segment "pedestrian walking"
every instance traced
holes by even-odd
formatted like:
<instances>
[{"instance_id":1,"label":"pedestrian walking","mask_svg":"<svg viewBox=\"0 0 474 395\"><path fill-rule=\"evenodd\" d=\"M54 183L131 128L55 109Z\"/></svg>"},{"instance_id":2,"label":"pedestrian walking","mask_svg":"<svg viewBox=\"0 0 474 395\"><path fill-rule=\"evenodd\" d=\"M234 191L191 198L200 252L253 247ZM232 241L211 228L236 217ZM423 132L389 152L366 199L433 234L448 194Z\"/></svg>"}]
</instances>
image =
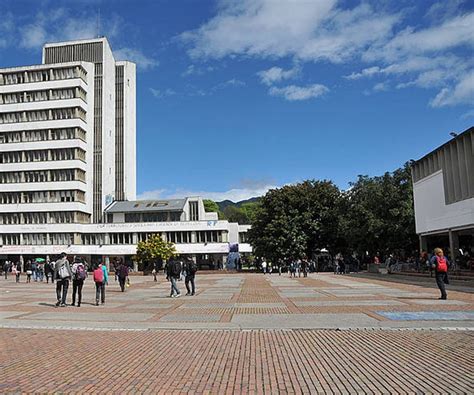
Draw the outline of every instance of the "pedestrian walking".
<instances>
[{"instance_id":1,"label":"pedestrian walking","mask_svg":"<svg viewBox=\"0 0 474 395\"><path fill-rule=\"evenodd\" d=\"M447 300L447 294L445 285L449 284L448 273L448 268L449 270L450 263L444 255L444 251L440 248L434 248L434 255L431 259L431 266L435 273L436 282L441 294L440 300Z\"/></svg>"},{"instance_id":2,"label":"pedestrian walking","mask_svg":"<svg viewBox=\"0 0 474 395\"><path fill-rule=\"evenodd\" d=\"M263 273L264 274L266 274L267 270L267 263L264 258L261 264Z\"/></svg>"},{"instance_id":3,"label":"pedestrian walking","mask_svg":"<svg viewBox=\"0 0 474 395\"><path fill-rule=\"evenodd\" d=\"M84 264L81 260L76 260L73 264L72 268L73 278L72 306L75 306L76 298L76 292L77 294L77 307L80 307L82 299L82 291L85 280L87 276L87 272Z\"/></svg>"},{"instance_id":4,"label":"pedestrian walking","mask_svg":"<svg viewBox=\"0 0 474 395\"><path fill-rule=\"evenodd\" d=\"M57 301L56 306L63 307L67 307L66 301L69 282L72 277L72 271L66 253L62 252L60 257L55 263L55 267L54 276L56 279L56 293Z\"/></svg>"},{"instance_id":5,"label":"pedestrian walking","mask_svg":"<svg viewBox=\"0 0 474 395\"><path fill-rule=\"evenodd\" d=\"M26 282L29 283L31 282L32 271L31 268L31 261L29 260L27 260L26 264L25 262L25 267L24 267L26 275L27 275Z\"/></svg>"},{"instance_id":6,"label":"pedestrian walking","mask_svg":"<svg viewBox=\"0 0 474 395\"><path fill-rule=\"evenodd\" d=\"M171 297L180 297L181 295L179 288L178 290L177 282L181 275L181 264L179 261L173 260L167 264L167 280L169 280L171 284L170 298Z\"/></svg>"},{"instance_id":7,"label":"pedestrian walking","mask_svg":"<svg viewBox=\"0 0 474 395\"><path fill-rule=\"evenodd\" d=\"M303 277L307 277L308 273L309 264L306 259L307 258L304 258L301 263L301 268L303 273Z\"/></svg>"},{"instance_id":8,"label":"pedestrian walking","mask_svg":"<svg viewBox=\"0 0 474 395\"><path fill-rule=\"evenodd\" d=\"M185 284L187 291L186 296L194 296L195 294L195 275L197 271L197 264L192 260L190 260L185 263L184 267L185 275ZM191 283L191 288L190 286Z\"/></svg>"},{"instance_id":9,"label":"pedestrian walking","mask_svg":"<svg viewBox=\"0 0 474 395\"><path fill-rule=\"evenodd\" d=\"M93 272L93 278L95 283L96 289L96 306L99 306L99 299L102 305L105 304L105 288L108 281L108 274L106 265L100 262Z\"/></svg>"},{"instance_id":10,"label":"pedestrian walking","mask_svg":"<svg viewBox=\"0 0 474 395\"><path fill-rule=\"evenodd\" d=\"M129 271L128 265L127 265L120 260L117 267L116 268L116 274L118 278L121 290L123 292L125 291L125 287L127 279L128 279Z\"/></svg>"},{"instance_id":11,"label":"pedestrian walking","mask_svg":"<svg viewBox=\"0 0 474 395\"><path fill-rule=\"evenodd\" d=\"M44 276L44 264L40 262L38 262L37 265L37 277L40 282L43 282Z\"/></svg>"},{"instance_id":12,"label":"pedestrian walking","mask_svg":"<svg viewBox=\"0 0 474 395\"><path fill-rule=\"evenodd\" d=\"M20 262L15 263L17 264L13 264L12 269L12 274L16 275L15 276L15 280L17 284L18 283L20 282L21 269L21 265Z\"/></svg>"},{"instance_id":13,"label":"pedestrian walking","mask_svg":"<svg viewBox=\"0 0 474 395\"><path fill-rule=\"evenodd\" d=\"M36 260L33 260L32 263L32 273L33 279L36 283L38 281L37 272L37 264Z\"/></svg>"},{"instance_id":14,"label":"pedestrian walking","mask_svg":"<svg viewBox=\"0 0 474 395\"><path fill-rule=\"evenodd\" d=\"M10 264L8 260L6 260L3 265L3 269L5 281L6 280L8 279L8 273L10 269Z\"/></svg>"}]
</instances>

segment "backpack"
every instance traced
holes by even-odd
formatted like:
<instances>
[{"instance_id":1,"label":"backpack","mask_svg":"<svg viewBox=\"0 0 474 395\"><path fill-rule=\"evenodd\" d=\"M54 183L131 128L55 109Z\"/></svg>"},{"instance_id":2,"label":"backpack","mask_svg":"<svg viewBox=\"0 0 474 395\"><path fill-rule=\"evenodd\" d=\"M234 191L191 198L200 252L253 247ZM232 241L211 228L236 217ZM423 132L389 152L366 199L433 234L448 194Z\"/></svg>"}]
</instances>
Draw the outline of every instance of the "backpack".
<instances>
[{"instance_id":1,"label":"backpack","mask_svg":"<svg viewBox=\"0 0 474 395\"><path fill-rule=\"evenodd\" d=\"M189 267L190 274L194 274L196 273L198 269L197 264L193 261L192 260L189 264L188 269Z\"/></svg>"},{"instance_id":2,"label":"backpack","mask_svg":"<svg viewBox=\"0 0 474 395\"><path fill-rule=\"evenodd\" d=\"M437 257L437 265L436 270L439 272L446 273L448 270L447 262L445 257L439 258L441 257Z\"/></svg>"},{"instance_id":3,"label":"backpack","mask_svg":"<svg viewBox=\"0 0 474 395\"><path fill-rule=\"evenodd\" d=\"M128 275L128 269L126 265L125 264L121 264L119 267L119 269L118 274L120 278L126 278Z\"/></svg>"},{"instance_id":4,"label":"backpack","mask_svg":"<svg viewBox=\"0 0 474 395\"><path fill-rule=\"evenodd\" d=\"M98 267L98 268L93 271L93 276L94 282L98 283L102 283L104 280L104 273L101 266Z\"/></svg>"},{"instance_id":5,"label":"backpack","mask_svg":"<svg viewBox=\"0 0 474 395\"><path fill-rule=\"evenodd\" d=\"M86 278L86 272L84 267L82 264L78 264L76 269L75 278L77 280L85 280Z\"/></svg>"},{"instance_id":6,"label":"backpack","mask_svg":"<svg viewBox=\"0 0 474 395\"><path fill-rule=\"evenodd\" d=\"M58 272L59 278L61 279L65 279L71 276L68 269L66 265L66 263L63 263Z\"/></svg>"},{"instance_id":7,"label":"backpack","mask_svg":"<svg viewBox=\"0 0 474 395\"><path fill-rule=\"evenodd\" d=\"M181 273L181 264L178 262L173 262L171 269L171 274L175 277L179 277Z\"/></svg>"}]
</instances>

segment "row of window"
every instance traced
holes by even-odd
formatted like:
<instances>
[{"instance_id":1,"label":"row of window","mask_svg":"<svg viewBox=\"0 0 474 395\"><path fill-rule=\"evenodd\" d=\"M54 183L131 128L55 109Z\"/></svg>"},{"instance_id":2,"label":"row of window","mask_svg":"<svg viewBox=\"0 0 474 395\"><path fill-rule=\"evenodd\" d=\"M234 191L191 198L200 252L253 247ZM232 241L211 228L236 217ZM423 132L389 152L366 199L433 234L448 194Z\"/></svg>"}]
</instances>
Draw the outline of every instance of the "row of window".
<instances>
[{"instance_id":1,"label":"row of window","mask_svg":"<svg viewBox=\"0 0 474 395\"><path fill-rule=\"evenodd\" d=\"M79 87L74 87L70 88L56 89L32 91L19 92L0 94L0 104L9 104L24 103L45 101L54 100L64 100L76 98L79 98L86 101L86 91Z\"/></svg>"},{"instance_id":2,"label":"row of window","mask_svg":"<svg viewBox=\"0 0 474 395\"><path fill-rule=\"evenodd\" d=\"M0 124L19 123L28 122L56 120L73 119L80 119L86 122L86 111L78 107L71 108L66 108L43 110L35 110L19 112L4 113L0 113Z\"/></svg>"},{"instance_id":3,"label":"row of window","mask_svg":"<svg viewBox=\"0 0 474 395\"><path fill-rule=\"evenodd\" d=\"M81 245L128 245L135 244L139 241L144 241L154 233L119 233L97 234L86 234L81 234L80 241ZM181 232L168 232L160 234L163 239L177 244L186 243L203 243L205 239L210 243L216 243L227 242L227 232L223 231L205 231L193 232L187 231ZM42 245L75 244L74 233L27 233L22 235L23 244L30 245ZM20 235L8 234L0 234L0 244L20 244ZM192 233L196 234L195 238L192 237Z\"/></svg>"},{"instance_id":4,"label":"row of window","mask_svg":"<svg viewBox=\"0 0 474 395\"><path fill-rule=\"evenodd\" d=\"M78 169L60 169L56 170L25 171L13 172L0 172L0 184L13 183L22 183L45 182L75 181L80 181L85 182L85 171Z\"/></svg>"},{"instance_id":5,"label":"row of window","mask_svg":"<svg viewBox=\"0 0 474 395\"><path fill-rule=\"evenodd\" d=\"M19 192L4 192L0 193L0 204L10 204L33 203L47 203L70 202L85 202L85 192L78 190L62 190L60 191L41 191Z\"/></svg>"},{"instance_id":6,"label":"row of window","mask_svg":"<svg viewBox=\"0 0 474 395\"><path fill-rule=\"evenodd\" d=\"M171 222L180 221L181 216L181 212L174 212L160 211L162 212L138 213L125 213L125 223L146 222ZM108 222L113 222L111 217L107 217L110 219Z\"/></svg>"},{"instance_id":7,"label":"row of window","mask_svg":"<svg viewBox=\"0 0 474 395\"><path fill-rule=\"evenodd\" d=\"M66 211L57 211L55 212L41 212L19 213L0 213L0 224L8 225L31 224L51 224L74 223L90 223L90 215L82 212Z\"/></svg>"},{"instance_id":8,"label":"row of window","mask_svg":"<svg viewBox=\"0 0 474 395\"><path fill-rule=\"evenodd\" d=\"M86 79L87 72L82 67L76 66L75 67L55 68L48 68L37 70L30 70L6 73L0 73L0 85L7 85L27 83L36 82L40 82L80 78L87 82Z\"/></svg>"},{"instance_id":9,"label":"row of window","mask_svg":"<svg viewBox=\"0 0 474 395\"><path fill-rule=\"evenodd\" d=\"M85 161L86 157L86 153L84 150L77 148L64 148L60 149L21 151L0 152L0 164L5 163L5 164L12 163L29 162L50 161L77 160Z\"/></svg>"},{"instance_id":10,"label":"row of window","mask_svg":"<svg viewBox=\"0 0 474 395\"><path fill-rule=\"evenodd\" d=\"M35 130L27 131L4 132L0 134L0 143L9 143L30 142L54 140L80 139L86 142L86 132L80 128L60 128L56 129Z\"/></svg>"}]
</instances>

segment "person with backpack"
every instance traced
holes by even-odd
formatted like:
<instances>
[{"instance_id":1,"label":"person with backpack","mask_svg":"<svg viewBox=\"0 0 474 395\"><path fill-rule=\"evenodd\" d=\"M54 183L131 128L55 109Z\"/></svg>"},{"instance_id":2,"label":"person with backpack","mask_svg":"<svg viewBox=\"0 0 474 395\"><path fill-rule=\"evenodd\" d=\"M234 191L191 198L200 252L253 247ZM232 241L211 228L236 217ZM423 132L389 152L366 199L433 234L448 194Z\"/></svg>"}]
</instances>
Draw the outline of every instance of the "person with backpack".
<instances>
[{"instance_id":1,"label":"person with backpack","mask_svg":"<svg viewBox=\"0 0 474 395\"><path fill-rule=\"evenodd\" d=\"M56 291L57 301L56 306L63 307L67 307L66 303L67 293L69 285L69 281L72 277L72 272L67 256L65 252L62 252L59 259L56 261L55 266L54 276L56 279Z\"/></svg>"},{"instance_id":2,"label":"person with backpack","mask_svg":"<svg viewBox=\"0 0 474 395\"><path fill-rule=\"evenodd\" d=\"M81 260L76 260L73 264L72 268L73 278L73 287L72 302L72 306L75 306L76 296L76 292L78 296L78 300L77 307L80 307L82 299L82 290L85 280L87 276L87 272L84 264Z\"/></svg>"},{"instance_id":3,"label":"person with backpack","mask_svg":"<svg viewBox=\"0 0 474 395\"><path fill-rule=\"evenodd\" d=\"M441 293L439 300L447 300L447 294L446 290L445 285L450 283L447 275L450 264L448 260L444 255L443 249L439 248L434 248L434 255L430 261L432 269L435 271L435 276L437 285Z\"/></svg>"},{"instance_id":4,"label":"person with backpack","mask_svg":"<svg viewBox=\"0 0 474 395\"><path fill-rule=\"evenodd\" d=\"M180 262L176 260L173 260L167 264L167 278L171 283L171 288L170 297L180 297L181 295L179 288L178 290L177 282L179 279L181 275L181 271L182 267Z\"/></svg>"},{"instance_id":5,"label":"person with backpack","mask_svg":"<svg viewBox=\"0 0 474 395\"><path fill-rule=\"evenodd\" d=\"M194 296L195 294L195 275L197 271L197 263L192 260L187 260L184 266L185 276L185 284L187 291L186 296ZM190 289L189 283L191 283L191 287Z\"/></svg>"},{"instance_id":6,"label":"person with backpack","mask_svg":"<svg viewBox=\"0 0 474 395\"><path fill-rule=\"evenodd\" d=\"M93 277L96 287L96 306L100 305L99 304L99 298L101 301L101 305L105 304L105 287L108 282L108 274L106 265L100 262L93 272Z\"/></svg>"},{"instance_id":7,"label":"person with backpack","mask_svg":"<svg viewBox=\"0 0 474 395\"><path fill-rule=\"evenodd\" d=\"M118 277L119 282L122 293L123 292L125 291L125 287L129 272L129 269L127 265L120 260L117 263L116 270L116 274Z\"/></svg>"}]
</instances>

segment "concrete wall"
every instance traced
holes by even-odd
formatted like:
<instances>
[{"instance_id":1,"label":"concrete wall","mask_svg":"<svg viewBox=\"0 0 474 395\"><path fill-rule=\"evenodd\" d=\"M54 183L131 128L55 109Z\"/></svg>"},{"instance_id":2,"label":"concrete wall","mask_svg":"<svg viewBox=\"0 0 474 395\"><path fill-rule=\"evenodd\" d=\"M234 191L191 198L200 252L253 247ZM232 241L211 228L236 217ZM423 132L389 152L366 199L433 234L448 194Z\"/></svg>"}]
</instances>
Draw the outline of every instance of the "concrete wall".
<instances>
[{"instance_id":1,"label":"concrete wall","mask_svg":"<svg viewBox=\"0 0 474 395\"><path fill-rule=\"evenodd\" d=\"M415 209L416 231L418 234L465 226L474 225L474 198L464 200L450 204L446 204L445 200L444 183L445 185L443 172L440 170L427 177L422 179L414 184L414 197Z\"/></svg>"}]
</instances>

